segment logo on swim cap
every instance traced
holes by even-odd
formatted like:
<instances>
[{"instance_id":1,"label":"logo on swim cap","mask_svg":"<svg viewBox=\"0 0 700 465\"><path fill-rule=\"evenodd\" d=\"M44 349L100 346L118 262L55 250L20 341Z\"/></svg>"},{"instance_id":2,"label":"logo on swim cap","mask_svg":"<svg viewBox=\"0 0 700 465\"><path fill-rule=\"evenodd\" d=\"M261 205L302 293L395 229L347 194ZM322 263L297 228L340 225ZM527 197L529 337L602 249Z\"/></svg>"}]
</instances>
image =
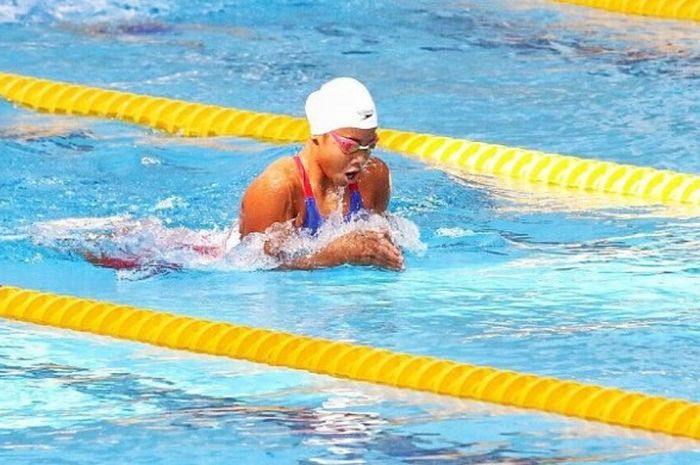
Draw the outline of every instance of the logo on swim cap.
<instances>
[{"instance_id":1,"label":"logo on swim cap","mask_svg":"<svg viewBox=\"0 0 700 465\"><path fill-rule=\"evenodd\" d=\"M369 118L371 118L374 114L374 110L361 110L356 113L361 116L363 120Z\"/></svg>"},{"instance_id":2,"label":"logo on swim cap","mask_svg":"<svg viewBox=\"0 0 700 465\"><path fill-rule=\"evenodd\" d=\"M359 116L361 116L362 119L365 120L372 117L374 114L374 110L370 109L371 110L361 110L357 112Z\"/></svg>"}]
</instances>

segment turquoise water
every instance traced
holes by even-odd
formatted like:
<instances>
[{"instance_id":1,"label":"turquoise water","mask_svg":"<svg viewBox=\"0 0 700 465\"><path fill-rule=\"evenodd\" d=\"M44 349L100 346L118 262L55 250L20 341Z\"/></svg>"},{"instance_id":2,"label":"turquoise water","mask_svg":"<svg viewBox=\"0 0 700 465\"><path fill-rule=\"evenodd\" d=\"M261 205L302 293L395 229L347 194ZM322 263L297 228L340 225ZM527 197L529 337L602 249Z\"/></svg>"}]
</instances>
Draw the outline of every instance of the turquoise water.
<instances>
[{"instance_id":1,"label":"turquoise water","mask_svg":"<svg viewBox=\"0 0 700 465\"><path fill-rule=\"evenodd\" d=\"M628 199L571 193L477 177L459 178L394 153L378 151L394 172L393 212L400 220L408 264L402 273L347 267L311 272L270 272L248 248L236 246L224 262L202 262L180 255L181 272L120 274L91 265L72 252L90 241L91 230L65 231L66 221L86 217L132 222L147 232L130 238L151 249L164 233L221 239L235 222L244 186L268 163L297 149L232 138L184 140L117 122L38 115L0 101L0 283L89 297L252 325L700 401L698 287L700 236L696 210L637 205ZM382 125L695 173L699 172L700 119L696 91L700 68L697 24L621 16L541 1L391 2L177 2L132 0L123 2L29 1L0 5L0 70L208 103L300 115L305 95L329 77L351 74L364 80L376 96ZM5 463L332 463L685 464L699 461L697 443L518 410L453 400L16 323L0 321L0 462Z\"/></svg>"}]
</instances>

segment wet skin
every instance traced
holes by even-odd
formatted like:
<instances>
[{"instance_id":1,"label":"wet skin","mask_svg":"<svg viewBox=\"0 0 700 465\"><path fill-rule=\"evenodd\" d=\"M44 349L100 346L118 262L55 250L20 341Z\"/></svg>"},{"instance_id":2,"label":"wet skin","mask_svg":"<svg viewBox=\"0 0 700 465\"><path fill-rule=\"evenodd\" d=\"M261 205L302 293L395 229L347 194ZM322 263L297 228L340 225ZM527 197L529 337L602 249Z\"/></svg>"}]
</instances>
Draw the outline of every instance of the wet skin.
<instances>
[{"instance_id":1,"label":"wet skin","mask_svg":"<svg viewBox=\"0 0 700 465\"><path fill-rule=\"evenodd\" d=\"M391 184L389 168L382 160L370 156L370 150L358 150L353 153L344 153L331 134L311 137L299 154L308 176L319 211L324 217L341 208L345 214L349 208L350 191L346 186L355 181L361 193L365 208L372 212L382 214L386 211L390 197ZM299 172L292 158L286 157L273 163L251 183L243 197L240 213L240 232L242 237L255 232L260 233L274 231L290 234L294 232L289 228L300 228L306 215L303 188ZM283 260L281 249L283 240L271 240L266 243L265 252L281 259L283 268L305 269L335 266L343 264L369 265L395 270L403 269L403 258L400 251L394 244L388 231L358 230L339 237L312 255L291 260ZM337 135L355 140L361 145L368 145L376 136L375 129L342 128L335 131Z\"/></svg>"}]
</instances>

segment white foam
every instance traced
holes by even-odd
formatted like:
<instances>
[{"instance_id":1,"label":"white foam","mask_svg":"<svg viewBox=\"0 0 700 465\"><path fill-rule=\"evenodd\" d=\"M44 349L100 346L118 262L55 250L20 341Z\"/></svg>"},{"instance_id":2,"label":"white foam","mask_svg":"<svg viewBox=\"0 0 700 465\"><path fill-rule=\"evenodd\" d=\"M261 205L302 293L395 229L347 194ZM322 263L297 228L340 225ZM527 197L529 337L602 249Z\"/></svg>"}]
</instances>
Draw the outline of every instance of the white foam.
<instances>
[{"instance_id":1,"label":"white foam","mask_svg":"<svg viewBox=\"0 0 700 465\"><path fill-rule=\"evenodd\" d=\"M29 228L32 242L73 255L118 258L136 260L139 265L136 270L119 270L120 278L137 279L162 271L174 269L225 270L264 270L279 267L280 261L264 253L264 244L276 234L273 227L267 234L250 234L241 241L239 237L237 220L228 229L197 230L180 227L174 228L165 226L161 220L155 218L135 219L128 216L113 216L101 218L72 218L38 223ZM372 215L346 223L339 213L330 216L314 237L306 231L295 231L286 236L281 249L287 257L301 256L314 253L342 235L359 230L388 231L398 247L410 252L422 254L427 248L420 238L418 227L407 219L394 215Z\"/></svg>"},{"instance_id":2,"label":"white foam","mask_svg":"<svg viewBox=\"0 0 700 465\"><path fill-rule=\"evenodd\" d=\"M116 21L142 20L151 16L153 11L166 12L170 9L172 2L151 0L147 1L139 0L17 0L0 4L0 23L19 23L53 21L63 21L79 23L92 23Z\"/></svg>"},{"instance_id":3,"label":"white foam","mask_svg":"<svg viewBox=\"0 0 700 465\"><path fill-rule=\"evenodd\" d=\"M455 238L475 235L473 230L456 227L452 228L439 228L435 231L437 235L443 237L448 237Z\"/></svg>"},{"instance_id":4,"label":"white foam","mask_svg":"<svg viewBox=\"0 0 700 465\"><path fill-rule=\"evenodd\" d=\"M156 211L163 210L173 209L177 207L186 207L190 204L181 197L177 196L171 196L159 201L155 206L151 209Z\"/></svg>"},{"instance_id":5,"label":"white foam","mask_svg":"<svg viewBox=\"0 0 700 465\"><path fill-rule=\"evenodd\" d=\"M142 157L140 162L142 166L157 166L162 164L161 160L156 157L147 155Z\"/></svg>"}]
</instances>

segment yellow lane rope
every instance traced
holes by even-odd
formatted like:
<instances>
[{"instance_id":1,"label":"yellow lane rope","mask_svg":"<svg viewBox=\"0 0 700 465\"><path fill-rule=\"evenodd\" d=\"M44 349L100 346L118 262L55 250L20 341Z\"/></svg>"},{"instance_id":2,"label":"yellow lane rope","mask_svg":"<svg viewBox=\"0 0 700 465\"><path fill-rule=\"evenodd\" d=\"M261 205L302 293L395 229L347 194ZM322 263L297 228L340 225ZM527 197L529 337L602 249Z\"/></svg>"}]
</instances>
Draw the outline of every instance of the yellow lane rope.
<instances>
[{"instance_id":1,"label":"yellow lane rope","mask_svg":"<svg viewBox=\"0 0 700 465\"><path fill-rule=\"evenodd\" d=\"M654 204L700 204L700 177L694 175L574 157L453 138L386 129L379 131L381 147L414 156L443 168L469 174L482 174L602 193L622 194ZM0 73L0 95L11 101L39 111L62 114L108 117L145 125L171 133L187 136L241 136L286 143L304 141L308 136L308 125L304 119L283 115L262 113L62 83L5 73Z\"/></svg>"},{"instance_id":2,"label":"yellow lane rope","mask_svg":"<svg viewBox=\"0 0 700 465\"><path fill-rule=\"evenodd\" d=\"M614 12L674 19L689 20L700 21L700 0L554 0L561 3L567 3L607 10Z\"/></svg>"},{"instance_id":3,"label":"yellow lane rope","mask_svg":"<svg viewBox=\"0 0 700 465\"><path fill-rule=\"evenodd\" d=\"M388 351L365 346L207 320L77 298L8 287L0 287L0 316L9 319L109 336L176 349L246 360L356 380L554 413L611 424L700 439L700 404L575 382L426 357Z\"/></svg>"}]
</instances>

